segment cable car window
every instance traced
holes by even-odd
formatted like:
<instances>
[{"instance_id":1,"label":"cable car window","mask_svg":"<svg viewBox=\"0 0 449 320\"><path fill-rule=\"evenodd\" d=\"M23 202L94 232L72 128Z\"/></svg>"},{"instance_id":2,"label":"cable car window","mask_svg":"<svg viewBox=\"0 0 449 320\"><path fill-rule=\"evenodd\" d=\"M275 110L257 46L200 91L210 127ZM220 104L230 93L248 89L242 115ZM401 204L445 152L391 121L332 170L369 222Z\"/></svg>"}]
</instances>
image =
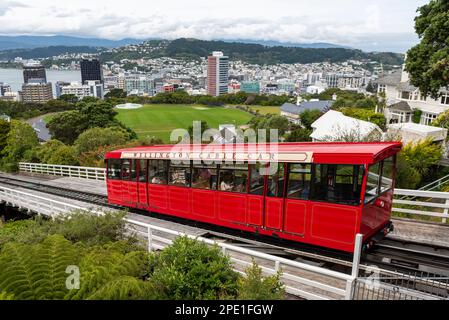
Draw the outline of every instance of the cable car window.
<instances>
[{"instance_id":1,"label":"cable car window","mask_svg":"<svg viewBox=\"0 0 449 320\"><path fill-rule=\"evenodd\" d=\"M207 165L201 164L203 165L193 165L192 184L192 188L202 189L217 190L217 165Z\"/></svg>"},{"instance_id":2,"label":"cable car window","mask_svg":"<svg viewBox=\"0 0 449 320\"><path fill-rule=\"evenodd\" d=\"M167 179L168 171L167 169L168 165L168 161L164 160L149 160L148 173L148 182L152 184L159 184L163 185L167 184Z\"/></svg>"},{"instance_id":3,"label":"cable car window","mask_svg":"<svg viewBox=\"0 0 449 320\"><path fill-rule=\"evenodd\" d=\"M235 164L229 165L225 164L220 166L219 185L219 190L222 191L243 193L247 193L248 168L248 164L240 165Z\"/></svg>"},{"instance_id":4,"label":"cable car window","mask_svg":"<svg viewBox=\"0 0 449 320\"><path fill-rule=\"evenodd\" d=\"M311 200L321 201L349 205L360 205L360 196L363 177L363 166L357 165L340 165L318 164L313 166L315 170L313 175Z\"/></svg>"},{"instance_id":5,"label":"cable car window","mask_svg":"<svg viewBox=\"0 0 449 320\"><path fill-rule=\"evenodd\" d=\"M268 166L267 170L272 170L273 169L274 172L269 171L270 173L269 177L268 178L268 183L267 196L271 197L275 197L282 198L284 193L283 191L284 189L284 179L285 181L284 174L284 163L278 163L276 167L276 165L274 165L272 169L271 169Z\"/></svg>"},{"instance_id":6,"label":"cable car window","mask_svg":"<svg viewBox=\"0 0 449 320\"><path fill-rule=\"evenodd\" d=\"M139 160L139 182L147 182L147 160Z\"/></svg>"},{"instance_id":7,"label":"cable car window","mask_svg":"<svg viewBox=\"0 0 449 320\"><path fill-rule=\"evenodd\" d=\"M124 180L130 180L131 174L130 168L131 164L131 161L129 160L123 160L121 166L121 179Z\"/></svg>"},{"instance_id":8,"label":"cable car window","mask_svg":"<svg viewBox=\"0 0 449 320\"><path fill-rule=\"evenodd\" d=\"M250 194L257 195L263 195L264 191L264 185L265 175L263 174L267 169L259 163L254 164L250 165L251 170L250 187Z\"/></svg>"},{"instance_id":9,"label":"cable car window","mask_svg":"<svg viewBox=\"0 0 449 320\"><path fill-rule=\"evenodd\" d=\"M108 159L108 179L113 180L120 180L121 162L121 160L119 159Z\"/></svg>"},{"instance_id":10,"label":"cable car window","mask_svg":"<svg viewBox=\"0 0 449 320\"><path fill-rule=\"evenodd\" d=\"M177 186L190 187L191 173L191 169L190 164L186 165L184 164L176 165L172 165L170 162L169 173L169 184L172 185Z\"/></svg>"},{"instance_id":11,"label":"cable car window","mask_svg":"<svg viewBox=\"0 0 449 320\"><path fill-rule=\"evenodd\" d=\"M137 160L131 160L131 181L136 181L137 175Z\"/></svg>"},{"instance_id":12,"label":"cable car window","mask_svg":"<svg viewBox=\"0 0 449 320\"><path fill-rule=\"evenodd\" d=\"M387 191L393 187L394 169L394 157L386 158L383 162L381 179L380 188L380 193L386 192Z\"/></svg>"},{"instance_id":13,"label":"cable car window","mask_svg":"<svg viewBox=\"0 0 449 320\"><path fill-rule=\"evenodd\" d=\"M381 162L377 163L369 166L365 196L365 203L367 203L371 201L377 197L379 193L380 172L381 166Z\"/></svg>"},{"instance_id":14,"label":"cable car window","mask_svg":"<svg viewBox=\"0 0 449 320\"><path fill-rule=\"evenodd\" d=\"M294 199L308 200L310 193L310 184L312 172L312 166L309 164L289 164L287 198Z\"/></svg>"}]
</instances>

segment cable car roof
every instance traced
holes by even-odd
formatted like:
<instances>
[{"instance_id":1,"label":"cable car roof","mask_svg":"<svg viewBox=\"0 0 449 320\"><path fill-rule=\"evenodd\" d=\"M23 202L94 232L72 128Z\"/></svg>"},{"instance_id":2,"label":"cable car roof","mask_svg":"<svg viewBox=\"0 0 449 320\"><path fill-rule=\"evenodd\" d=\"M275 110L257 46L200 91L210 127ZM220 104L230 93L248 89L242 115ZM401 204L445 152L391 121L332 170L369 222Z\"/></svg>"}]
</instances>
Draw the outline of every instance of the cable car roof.
<instances>
[{"instance_id":1,"label":"cable car roof","mask_svg":"<svg viewBox=\"0 0 449 320\"><path fill-rule=\"evenodd\" d=\"M123 149L110 152L106 154L105 159L154 159L177 160L200 160L217 161L221 160L248 161L275 161L297 163L318 163L341 164L369 164L374 163L397 153L401 150L402 144L399 142L378 142L358 143L336 142L329 142L325 143L279 143L257 144L192 144L158 145Z\"/></svg>"}]
</instances>

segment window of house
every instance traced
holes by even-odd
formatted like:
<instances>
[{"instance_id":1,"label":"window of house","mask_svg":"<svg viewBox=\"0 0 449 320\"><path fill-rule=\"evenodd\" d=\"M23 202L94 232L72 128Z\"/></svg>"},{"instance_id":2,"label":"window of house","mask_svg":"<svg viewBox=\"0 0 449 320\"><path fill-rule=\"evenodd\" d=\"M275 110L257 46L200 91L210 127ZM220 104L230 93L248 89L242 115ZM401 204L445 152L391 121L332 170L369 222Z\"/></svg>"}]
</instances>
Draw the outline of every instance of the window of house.
<instances>
[{"instance_id":1,"label":"window of house","mask_svg":"<svg viewBox=\"0 0 449 320\"><path fill-rule=\"evenodd\" d=\"M341 204L354 205L360 205L360 196L363 177L363 166L357 165L340 165L318 164L313 166L314 170L313 176L311 200L319 201L323 201Z\"/></svg>"},{"instance_id":2,"label":"window of house","mask_svg":"<svg viewBox=\"0 0 449 320\"><path fill-rule=\"evenodd\" d=\"M444 94L446 95L442 95L441 98L441 104L448 105L449 105L449 94Z\"/></svg>"},{"instance_id":3,"label":"window of house","mask_svg":"<svg viewBox=\"0 0 449 320\"><path fill-rule=\"evenodd\" d=\"M138 181L141 182L147 182L147 160L139 160L139 166Z\"/></svg>"},{"instance_id":4,"label":"window of house","mask_svg":"<svg viewBox=\"0 0 449 320\"><path fill-rule=\"evenodd\" d=\"M234 192L243 193L247 193L248 169L248 164L225 164L220 166L219 183L218 187L220 191Z\"/></svg>"},{"instance_id":5,"label":"window of house","mask_svg":"<svg viewBox=\"0 0 449 320\"><path fill-rule=\"evenodd\" d=\"M409 91L402 91L401 94L401 99L411 100L410 99L410 97L411 95Z\"/></svg>"},{"instance_id":6,"label":"window of house","mask_svg":"<svg viewBox=\"0 0 449 320\"><path fill-rule=\"evenodd\" d=\"M164 160L149 160L148 169L148 182L152 184L167 184L168 168L168 161Z\"/></svg>"},{"instance_id":7,"label":"window of house","mask_svg":"<svg viewBox=\"0 0 449 320\"><path fill-rule=\"evenodd\" d=\"M113 180L120 180L121 164L121 160L119 159L108 159L108 163L107 161L108 167L108 179Z\"/></svg>"},{"instance_id":8,"label":"window of house","mask_svg":"<svg viewBox=\"0 0 449 320\"><path fill-rule=\"evenodd\" d=\"M310 191L310 186L312 171L312 166L309 164L289 164L288 169L288 177L287 198L294 199L298 199L305 200L309 199Z\"/></svg>"},{"instance_id":9,"label":"window of house","mask_svg":"<svg viewBox=\"0 0 449 320\"><path fill-rule=\"evenodd\" d=\"M210 165L200 164L198 165L193 165L192 184L192 188L202 189L217 190L217 165Z\"/></svg>"},{"instance_id":10,"label":"window of house","mask_svg":"<svg viewBox=\"0 0 449 320\"><path fill-rule=\"evenodd\" d=\"M437 117L437 115L435 114L426 113L423 115L422 122L423 122L422 124L426 125L430 125Z\"/></svg>"},{"instance_id":11,"label":"window of house","mask_svg":"<svg viewBox=\"0 0 449 320\"><path fill-rule=\"evenodd\" d=\"M191 169L190 164L180 164L172 165L170 162L169 171L169 184L172 185L177 186L190 187L191 177Z\"/></svg>"}]
</instances>

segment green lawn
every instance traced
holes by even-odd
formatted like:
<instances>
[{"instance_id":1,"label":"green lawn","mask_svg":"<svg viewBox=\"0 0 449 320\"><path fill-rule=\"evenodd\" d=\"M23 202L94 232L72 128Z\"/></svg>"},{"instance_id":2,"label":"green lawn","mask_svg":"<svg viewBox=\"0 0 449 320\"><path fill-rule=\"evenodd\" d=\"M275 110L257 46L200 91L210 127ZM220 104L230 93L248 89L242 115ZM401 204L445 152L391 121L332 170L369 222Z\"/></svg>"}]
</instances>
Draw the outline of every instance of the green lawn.
<instances>
[{"instance_id":1,"label":"green lawn","mask_svg":"<svg viewBox=\"0 0 449 320\"><path fill-rule=\"evenodd\" d=\"M279 115L280 113L280 107L274 106L250 106L250 109L256 111L258 110L261 115L274 114Z\"/></svg>"},{"instance_id":2,"label":"green lawn","mask_svg":"<svg viewBox=\"0 0 449 320\"><path fill-rule=\"evenodd\" d=\"M193 121L205 121L213 128L218 128L219 124L234 124L237 126L247 123L252 117L249 113L233 108L197 106L187 105L146 105L139 109L131 109L127 110L121 109L115 109L118 112L117 119L134 130L140 137L149 136L154 136L160 138L166 143L170 143L170 134L172 130L179 128L186 129L192 125Z\"/></svg>"}]
</instances>

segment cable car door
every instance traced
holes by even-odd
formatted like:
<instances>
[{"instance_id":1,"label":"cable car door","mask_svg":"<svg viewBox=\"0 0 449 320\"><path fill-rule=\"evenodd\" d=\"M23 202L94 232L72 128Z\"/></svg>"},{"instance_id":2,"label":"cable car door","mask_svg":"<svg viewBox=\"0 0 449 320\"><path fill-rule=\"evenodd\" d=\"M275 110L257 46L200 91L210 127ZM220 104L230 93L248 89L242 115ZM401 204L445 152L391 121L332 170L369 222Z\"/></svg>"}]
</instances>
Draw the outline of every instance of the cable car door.
<instances>
[{"instance_id":1,"label":"cable car door","mask_svg":"<svg viewBox=\"0 0 449 320\"><path fill-rule=\"evenodd\" d=\"M148 185L147 181L148 179L147 175L148 161L146 160L138 160L137 165L138 174L137 181L137 188L138 204L142 207L147 207L148 205Z\"/></svg>"},{"instance_id":2,"label":"cable car door","mask_svg":"<svg viewBox=\"0 0 449 320\"><path fill-rule=\"evenodd\" d=\"M281 231L283 226L284 206L284 198L285 176L285 165L282 163L272 163L267 169L266 185L265 189L264 222L264 227L268 229L272 229Z\"/></svg>"}]
</instances>

